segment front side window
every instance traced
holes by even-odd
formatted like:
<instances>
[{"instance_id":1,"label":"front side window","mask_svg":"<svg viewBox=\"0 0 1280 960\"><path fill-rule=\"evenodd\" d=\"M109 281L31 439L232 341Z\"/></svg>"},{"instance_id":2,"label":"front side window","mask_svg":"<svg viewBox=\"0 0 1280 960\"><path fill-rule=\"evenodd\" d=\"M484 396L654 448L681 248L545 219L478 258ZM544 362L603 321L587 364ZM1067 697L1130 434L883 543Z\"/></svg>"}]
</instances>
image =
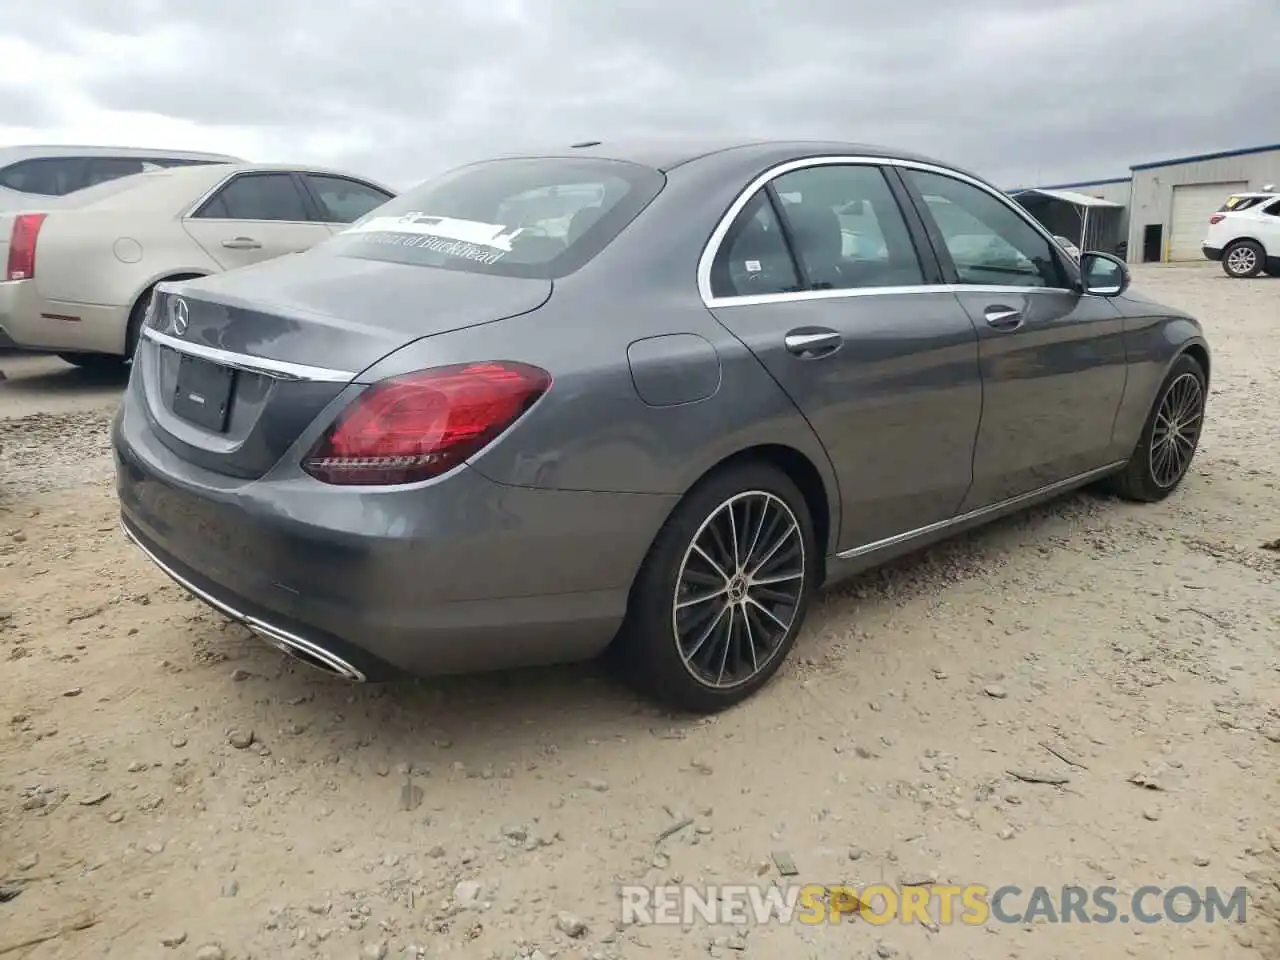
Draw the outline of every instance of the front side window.
<instances>
[{"instance_id":1,"label":"front side window","mask_svg":"<svg viewBox=\"0 0 1280 960\"><path fill-rule=\"evenodd\" d=\"M606 247L662 189L666 179L658 170L629 162L588 158L545 157L489 161L462 167L398 196L336 235L320 248L334 255L471 272L554 280L579 268Z\"/></svg>"},{"instance_id":2,"label":"front side window","mask_svg":"<svg viewBox=\"0 0 1280 960\"><path fill-rule=\"evenodd\" d=\"M320 204L323 217L328 223L351 223L390 200L392 196L369 185L341 177L313 174L304 174L305 179Z\"/></svg>"},{"instance_id":3,"label":"front side window","mask_svg":"<svg viewBox=\"0 0 1280 960\"><path fill-rule=\"evenodd\" d=\"M903 174L922 194L927 210L934 220L956 270L959 282L964 284L1064 288L1068 282L1050 241L1012 208L984 190L951 177L908 168Z\"/></svg>"},{"instance_id":4,"label":"front side window","mask_svg":"<svg viewBox=\"0 0 1280 960\"><path fill-rule=\"evenodd\" d=\"M197 218L208 219L302 222L309 220L304 198L289 173L262 173L237 176L219 190L196 214Z\"/></svg>"},{"instance_id":5,"label":"front side window","mask_svg":"<svg viewBox=\"0 0 1280 960\"><path fill-rule=\"evenodd\" d=\"M903 215L880 168L861 165L821 165L792 171L776 178L772 183L780 199L796 253L811 289L842 289L920 285L924 282L920 263Z\"/></svg>"},{"instance_id":6,"label":"front side window","mask_svg":"<svg viewBox=\"0 0 1280 960\"><path fill-rule=\"evenodd\" d=\"M801 289L795 266L779 221L766 191L761 188L739 213L721 243L712 267L711 282L712 294L716 297L749 296L793 292Z\"/></svg>"},{"instance_id":7,"label":"front side window","mask_svg":"<svg viewBox=\"0 0 1280 960\"><path fill-rule=\"evenodd\" d=\"M1273 216L1280 217L1280 201L1279 199L1264 210L1264 213Z\"/></svg>"}]
</instances>

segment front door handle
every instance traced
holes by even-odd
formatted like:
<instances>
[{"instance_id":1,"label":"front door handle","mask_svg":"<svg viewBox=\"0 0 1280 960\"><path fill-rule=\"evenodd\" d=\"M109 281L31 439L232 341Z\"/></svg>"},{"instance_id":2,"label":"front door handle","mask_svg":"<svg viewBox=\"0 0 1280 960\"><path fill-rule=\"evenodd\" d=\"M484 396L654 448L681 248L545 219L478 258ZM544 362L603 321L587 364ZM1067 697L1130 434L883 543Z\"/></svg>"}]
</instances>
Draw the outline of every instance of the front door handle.
<instances>
[{"instance_id":1,"label":"front door handle","mask_svg":"<svg viewBox=\"0 0 1280 960\"><path fill-rule=\"evenodd\" d=\"M242 236L237 238L223 240L221 244L224 248L240 250L245 250L260 249L263 244L251 238Z\"/></svg>"},{"instance_id":2,"label":"front door handle","mask_svg":"<svg viewBox=\"0 0 1280 960\"><path fill-rule=\"evenodd\" d=\"M804 359L814 359L834 353L842 345L843 339L839 333L833 330L817 328L792 331L785 336L784 341L787 350Z\"/></svg>"},{"instance_id":3,"label":"front door handle","mask_svg":"<svg viewBox=\"0 0 1280 960\"><path fill-rule=\"evenodd\" d=\"M994 328L1000 330L1012 330L1021 326L1024 320L1023 311L1001 305L993 305L987 307L984 314L987 323Z\"/></svg>"}]
</instances>

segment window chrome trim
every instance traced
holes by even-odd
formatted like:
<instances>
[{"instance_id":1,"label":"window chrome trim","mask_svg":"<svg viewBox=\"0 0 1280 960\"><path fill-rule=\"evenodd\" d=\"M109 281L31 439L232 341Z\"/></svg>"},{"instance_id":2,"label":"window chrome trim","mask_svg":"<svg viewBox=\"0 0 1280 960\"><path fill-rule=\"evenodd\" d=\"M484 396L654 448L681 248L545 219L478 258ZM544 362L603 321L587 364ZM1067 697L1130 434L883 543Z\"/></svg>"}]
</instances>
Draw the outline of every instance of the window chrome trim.
<instances>
[{"instance_id":1,"label":"window chrome trim","mask_svg":"<svg viewBox=\"0 0 1280 960\"><path fill-rule=\"evenodd\" d=\"M1080 294L1080 290L1058 287L1027 287L992 285L942 284L889 287L871 287L723 297L714 296L711 286L712 266L726 235L739 214L756 192L779 176L811 167L840 165L892 167L922 171L952 178L982 190L1001 202L1030 226L1049 243L1051 250L1058 250L1058 245L1046 228L1032 217L1011 198L972 176L935 164L898 158L863 155L829 155L796 159L777 164L753 179L724 214L703 250L697 269L697 283L702 302L709 308L876 295L895 295L932 292L974 292L1019 293L1048 292Z\"/></svg>"},{"instance_id":2,"label":"window chrome trim","mask_svg":"<svg viewBox=\"0 0 1280 960\"><path fill-rule=\"evenodd\" d=\"M868 287L804 291L785 293L749 295L719 298L705 303L708 307L723 308L816 300L843 299L874 296L899 296L921 294L987 293L1014 296L1026 294L1057 294L1082 295L1078 292L1065 288L954 284L941 283L905 286Z\"/></svg>"},{"instance_id":3,"label":"window chrome trim","mask_svg":"<svg viewBox=\"0 0 1280 960\"><path fill-rule=\"evenodd\" d=\"M246 355L188 342L161 332L153 328L144 326L141 331L142 335L152 342L180 353L196 357L239 370L269 376L275 379L348 384L356 376L355 372L320 367Z\"/></svg>"},{"instance_id":4,"label":"window chrome trim","mask_svg":"<svg viewBox=\"0 0 1280 960\"><path fill-rule=\"evenodd\" d=\"M856 558L990 516L1020 507L1042 497L1047 497L1076 486L1082 485L1123 468L1127 462L1122 460L1052 483L998 502L974 509L963 514L843 551L836 554L838 559L845 560Z\"/></svg>"}]
</instances>

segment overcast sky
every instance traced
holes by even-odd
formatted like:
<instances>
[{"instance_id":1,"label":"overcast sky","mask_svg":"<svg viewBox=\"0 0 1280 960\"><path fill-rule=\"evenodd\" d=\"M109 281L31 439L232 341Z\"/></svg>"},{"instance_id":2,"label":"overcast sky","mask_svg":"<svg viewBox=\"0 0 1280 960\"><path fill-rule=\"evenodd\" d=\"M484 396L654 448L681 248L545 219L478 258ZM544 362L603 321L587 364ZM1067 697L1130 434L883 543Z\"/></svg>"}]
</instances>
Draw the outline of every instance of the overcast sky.
<instances>
[{"instance_id":1,"label":"overcast sky","mask_svg":"<svg viewBox=\"0 0 1280 960\"><path fill-rule=\"evenodd\" d=\"M0 22L0 141L119 144L217 150L261 161L329 162L405 187L459 161L545 143L687 133L842 139L912 149L965 165L1007 186L1126 175L1131 162L1280 141L1280 0L518 0L13 0Z\"/></svg>"}]
</instances>

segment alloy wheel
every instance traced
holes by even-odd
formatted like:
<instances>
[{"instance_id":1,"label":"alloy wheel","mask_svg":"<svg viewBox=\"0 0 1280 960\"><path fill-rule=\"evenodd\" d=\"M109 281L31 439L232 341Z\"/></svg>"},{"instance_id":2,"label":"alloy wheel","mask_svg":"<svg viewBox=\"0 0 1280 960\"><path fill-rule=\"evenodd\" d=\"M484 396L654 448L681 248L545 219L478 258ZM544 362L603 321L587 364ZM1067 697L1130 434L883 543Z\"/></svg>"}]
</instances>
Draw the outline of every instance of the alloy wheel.
<instances>
[{"instance_id":1,"label":"alloy wheel","mask_svg":"<svg viewBox=\"0 0 1280 960\"><path fill-rule=\"evenodd\" d=\"M697 530L685 553L676 580L672 626L683 665L701 685L725 690L749 682L774 660L790 632L804 593L807 557L804 536L796 516L785 501L770 492L755 490L738 494L718 506Z\"/></svg>"},{"instance_id":2,"label":"alloy wheel","mask_svg":"<svg viewBox=\"0 0 1280 960\"><path fill-rule=\"evenodd\" d=\"M1257 253L1249 246L1239 246L1230 251L1227 258L1228 266L1232 273L1238 275L1247 275L1256 269L1258 262Z\"/></svg>"},{"instance_id":3,"label":"alloy wheel","mask_svg":"<svg viewBox=\"0 0 1280 960\"><path fill-rule=\"evenodd\" d=\"M1149 466L1153 481L1163 489L1168 489L1178 482L1186 472L1196 449L1203 419L1204 399L1203 387L1199 378L1193 373L1183 373L1170 384L1158 408L1149 451Z\"/></svg>"}]
</instances>

